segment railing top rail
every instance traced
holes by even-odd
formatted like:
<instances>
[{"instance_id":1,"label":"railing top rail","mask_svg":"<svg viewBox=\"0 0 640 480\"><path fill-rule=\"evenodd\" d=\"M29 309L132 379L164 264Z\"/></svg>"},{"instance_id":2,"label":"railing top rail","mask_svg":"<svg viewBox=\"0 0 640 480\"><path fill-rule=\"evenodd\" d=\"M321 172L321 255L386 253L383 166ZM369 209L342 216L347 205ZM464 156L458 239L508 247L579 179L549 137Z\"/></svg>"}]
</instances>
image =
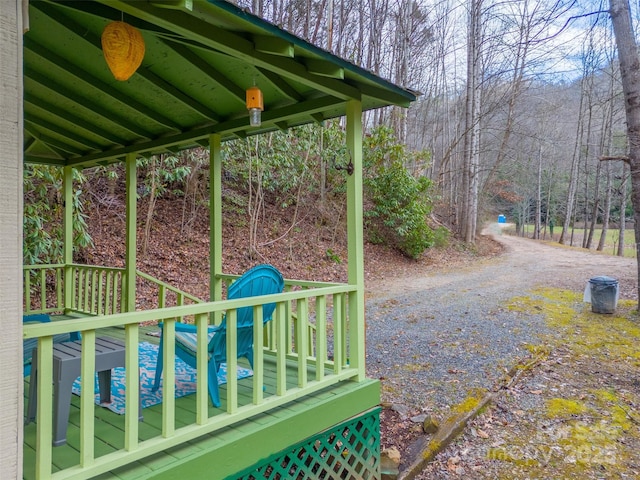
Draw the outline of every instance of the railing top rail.
<instances>
[{"instance_id":1,"label":"railing top rail","mask_svg":"<svg viewBox=\"0 0 640 480\"><path fill-rule=\"evenodd\" d=\"M27 265L23 265L23 270L46 269L50 269L70 267L79 268L96 269L108 271L117 271L124 272L126 269L119 267L112 267L96 265L80 264L73 263L69 264L47 264Z\"/></svg>"},{"instance_id":2,"label":"railing top rail","mask_svg":"<svg viewBox=\"0 0 640 480\"><path fill-rule=\"evenodd\" d=\"M62 268L66 266L63 264L37 264L35 265L23 265L23 270L30 270L45 269Z\"/></svg>"},{"instance_id":3,"label":"railing top rail","mask_svg":"<svg viewBox=\"0 0 640 480\"><path fill-rule=\"evenodd\" d=\"M169 284L139 270L136 270L136 274L140 277L158 285L164 287L173 292L181 294L185 298L197 303L204 303L204 300L190 294L178 288L174 287Z\"/></svg>"}]
</instances>

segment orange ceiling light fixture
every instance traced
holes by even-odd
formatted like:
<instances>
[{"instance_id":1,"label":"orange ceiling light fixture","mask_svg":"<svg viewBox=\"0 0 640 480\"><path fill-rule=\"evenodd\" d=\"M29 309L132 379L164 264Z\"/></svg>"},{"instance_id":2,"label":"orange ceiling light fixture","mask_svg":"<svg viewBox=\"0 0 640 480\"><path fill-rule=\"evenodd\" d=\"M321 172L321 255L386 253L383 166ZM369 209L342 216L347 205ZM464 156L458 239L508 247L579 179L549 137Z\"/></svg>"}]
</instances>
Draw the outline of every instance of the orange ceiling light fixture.
<instances>
[{"instance_id":1,"label":"orange ceiling light fixture","mask_svg":"<svg viewBox=\"0 0 640 480\"><path fill-rule=\"evenodd\" d=\"M246 106L249 111L250 126L256 127L261 125L261 112L264 110L263 95L260 89L256 86L253 86L246 90Z\"/></svg>"},{"instance_id":2,"label":"orange ceiling light fixture","mask_svg":"<svg viewBox=\"0 0 640 480\"><path fill-rule=\"evenodd\" d=\"M125 81L129 79L142 63L145 51L145 47L144 40L140 31L125 22L119 21L115 21L110 23L104 28L101 39L103 52L107 65L116 79L120 81Z\"/></svg>"}]
</instances>

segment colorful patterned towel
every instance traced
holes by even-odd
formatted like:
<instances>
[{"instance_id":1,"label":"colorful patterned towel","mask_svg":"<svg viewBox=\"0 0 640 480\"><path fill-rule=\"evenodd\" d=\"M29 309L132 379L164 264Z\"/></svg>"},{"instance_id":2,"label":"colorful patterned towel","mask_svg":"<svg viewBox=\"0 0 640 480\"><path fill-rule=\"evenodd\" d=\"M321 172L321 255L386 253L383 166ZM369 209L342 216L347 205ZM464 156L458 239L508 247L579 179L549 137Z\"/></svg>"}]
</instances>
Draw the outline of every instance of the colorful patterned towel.
<instances>
[{"instance_id":1,"label":"colorful patterned towel","mask_svg":"<svg viewBox=\"0 0 640 480\"><path fill-rule=\"evenodd\" d=\"M139 346L140 382L140 392L142 407L146 408L161 403L163 387L162 382L157 392L152 391L155 375L155 367L158 350L158 346L142 341ZM95 384L95 403L109 409L118 414L124 414L125 406L125 369L119 367L112 370L111 403L99 404L97 373ZM176 385L175 394L176 398L195 393L196 389L196 371L176 356ZM218 384L226 383L227 366L222 362L218 374ZM246 368L238 367L238 379L249 377L253 375L252 370ZM73 393L80 396L80 376L73 384Z\"/></svg>"}]
</instances>

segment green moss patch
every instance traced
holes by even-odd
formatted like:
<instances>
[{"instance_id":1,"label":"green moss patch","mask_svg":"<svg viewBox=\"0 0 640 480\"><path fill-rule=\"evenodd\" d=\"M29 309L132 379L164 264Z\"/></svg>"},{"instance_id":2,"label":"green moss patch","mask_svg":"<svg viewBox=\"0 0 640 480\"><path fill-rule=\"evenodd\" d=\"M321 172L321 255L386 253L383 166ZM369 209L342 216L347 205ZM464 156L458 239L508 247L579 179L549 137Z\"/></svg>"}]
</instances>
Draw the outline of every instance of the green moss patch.
<instances>
[{"instance_id":1,"label":"green moss patch","mask_svg":"<svg viewBox=\"0 0 640 480\"><path fill-rule=\"evenodd\" d=\"M542 358L541 365L533 367L535 371L531 381L519 394L529 394L532 407L526 411L517 409L513 429L499 443L492 437L486 451L487 461L506 464L498 470L505 473L497 478L620 478L636 471L640 446L640 415L636 419L634 413L640 403L640 324L636 302L620 301L615 314L604 315L591 312L591 305L582 301L582 293L542 287L527 296L515 297L506 305L510 311L542 315L551 333L541 337L540 345L525 345L531 356ZM516 397L506 396L506 400L514 398L514 409L521 408Z\"/></svg>"},{"instance_id":2,"label":"green moss patch","mask_svg":"<svg viewBox=\"0 0 640 480\"><path fill-rule=\"evenodd\" d=\"M549 418L564 417L568 417L581 414L586 413L588 409L586 405L579 401L561 398L552 398L547 401L547 409L546 414Z\"/></svg>"}]
</instances>

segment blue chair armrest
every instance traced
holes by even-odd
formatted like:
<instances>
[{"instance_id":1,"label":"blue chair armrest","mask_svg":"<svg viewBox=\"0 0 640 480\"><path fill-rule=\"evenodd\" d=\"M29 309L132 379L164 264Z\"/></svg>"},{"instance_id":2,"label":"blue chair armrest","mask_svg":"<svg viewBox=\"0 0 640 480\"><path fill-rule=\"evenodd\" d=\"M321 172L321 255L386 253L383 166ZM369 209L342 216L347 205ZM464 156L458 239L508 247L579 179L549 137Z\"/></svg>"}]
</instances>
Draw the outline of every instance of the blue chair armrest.
<instances>
[{"instance_id":1,"label":"blue chair armrest","mask_svg":"<svg viewBox=\"0 0 640 480\"><path fill-rule=\"evenodd\" d=\"M43 314L33 314L29 315L23 315L23 323L46 323L51 322L51 319L49 315Z\"/></svg>"}]
</instances>

